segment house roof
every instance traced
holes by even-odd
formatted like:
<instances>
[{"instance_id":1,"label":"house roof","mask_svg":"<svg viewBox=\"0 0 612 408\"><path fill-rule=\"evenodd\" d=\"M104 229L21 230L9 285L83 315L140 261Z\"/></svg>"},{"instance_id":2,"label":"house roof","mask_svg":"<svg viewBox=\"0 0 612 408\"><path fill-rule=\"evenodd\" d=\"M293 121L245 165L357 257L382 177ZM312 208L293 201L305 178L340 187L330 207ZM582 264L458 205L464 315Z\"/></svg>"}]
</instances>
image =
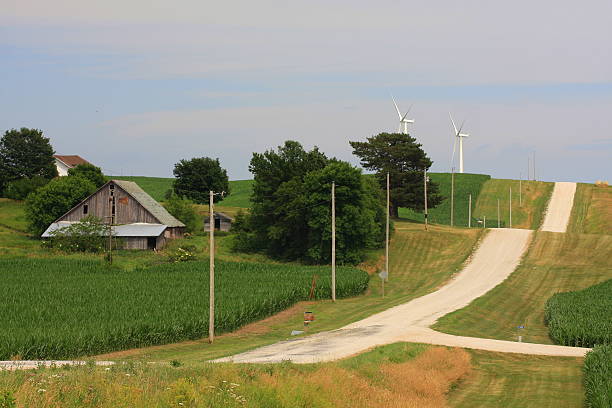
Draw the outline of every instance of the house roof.
<instances>
[{"instance_id":1,"label":"house roof","mask_svg":"<svg viewBox=\"0 0 612 408\"><path fill-rule=\"evenodd\" d=\"M81 157L77 155L54 155L53 157L65 164L66 166L71 168L76 166L80 164L92 164L87 161Z\"/></svg>"},{"instance_id":2,"label":"house roof","mask_svg":"<svg viewBox=\"0 0 612 408\"><path fill-rule=\"evenodd\" d=\"M156 218L160 223L168 226L169 227L185 227L185 225L169 213L160 203L155 200L148 194L137 184L134 182L122 180L112 180L108 183L112 182L117 185L131 196Z\"/></svg>"},{"instance_id":3,"label":"house roof","mask_svg":"<svg viewBox=\"0 0 612 408\"><path fill-rule=\"evenodd\" d=\"M111 226L112 235L118 237L158 237L166 230L167 226L162 224L136 223L130 224ZM69 226L77 222L69 221L61 221L52 223L42 235L43 238L51 237L51 232L52 232ZM103 235L108 235L106 229Z\"/></svg>"},{"instance_id":4,"label":"house roof","mask_svg":"<svg viewBox=\"0 0 612 408\"><path fill-rule=\"evenodd\" d=\"M215 219L216 218L224 219L227 220L232 221L235 219L230 216L224 213L215 211L213 215ZM209 217L208 215L204 217L204 219L206 223L209 222Z\"/></svg>"}]
</instances>

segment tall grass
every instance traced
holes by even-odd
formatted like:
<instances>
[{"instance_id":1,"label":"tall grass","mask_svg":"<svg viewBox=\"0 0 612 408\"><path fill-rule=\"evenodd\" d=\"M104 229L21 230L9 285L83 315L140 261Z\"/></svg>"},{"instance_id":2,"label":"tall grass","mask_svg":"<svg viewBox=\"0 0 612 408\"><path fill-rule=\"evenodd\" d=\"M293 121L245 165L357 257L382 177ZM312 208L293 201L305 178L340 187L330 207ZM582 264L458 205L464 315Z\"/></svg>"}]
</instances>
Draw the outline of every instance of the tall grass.
<instances>
[{"instance_id":1,"label":"tall grass","mask_svg":"<svg viewBox=\"0 0 612 408\"><path fill-rule=\"evenodd\" d=\"M557 343L570 346L591 347L597 344L612 343L612 279L601 283L580 291L555 294L547 302L545 308L545 319L549 327L550 337Z\"/></svg>"},{"instance_id":2,"label":"tall grass","mask_svg":"<svg viewBox=\"0 0 612 408\"><path fill-rule=\"evenodd\" d=\"M109 269L96 261L45 259L0 259L0 359L15 357L26 359L54 359L96 354L129 348L202 338L208 334L208 262L192 262L180 264L166 264L130 272L117 269ZM270 315L308 298L313 274L319 276L315 293L316 298L330 298L330 268L226 262L218 262L216 266L216 290L215 307L216 332L222 333L233 330L247 323ZM337 272L337 297L356 296L367 288L369 277L366 272L353 268L340 267Z\"/></svg>"}]
</instances>

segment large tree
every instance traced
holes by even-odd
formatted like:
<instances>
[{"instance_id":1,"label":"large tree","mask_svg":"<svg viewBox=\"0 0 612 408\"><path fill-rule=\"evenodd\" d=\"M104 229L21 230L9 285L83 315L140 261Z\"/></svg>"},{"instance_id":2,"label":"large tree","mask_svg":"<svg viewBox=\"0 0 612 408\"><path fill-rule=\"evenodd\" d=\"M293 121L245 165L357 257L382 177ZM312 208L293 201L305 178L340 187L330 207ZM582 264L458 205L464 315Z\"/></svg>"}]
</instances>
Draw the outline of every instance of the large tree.
<instances>
[{"instance_id":1,"label":"large tree","mask_svg":"<svg viewBox=\"0 0 612 408\"><path fill-rule=\"evenodd\" d=\"M238 233L235 242L239 249L262 251L276 258L288 260L299 260L311 263L327 263L331 258L331 183L336 182L337 259L339 263L357 263L363 258L365 248L375 247L382 242L384 213L379 188L362 175L361 171L344 162L328 158L316 148L307 152L298 142L288 141L276 151L270 150L262 154L254 153L249 170L255 175L251 214L239 216L235 226Z\"/></svg>"},{"instance_id":2,"label":"large tree","mask_svg":"<svg viewBox=\"0 0 612 408\"><path fill-rule=\"evenodd\" d=\"M0 141L0 192L4 189L6 183L23 178L31 178L37 176L50 179L58 175L53 156L54 152L48 138L44 137L42 130L22 128L19 130L13 129L6 131Z\"/></svg>"},{"instance_id":3,"label":"large tree","mask_svg":"<svg viewBox=\"0 0 612 408\"><path fill-rule=\"evenodd\" d=\"M68 169L68 175L73 176L79 176L85 178L89 180L98 188L105 184L108 180L104 175L101 168L88 163L83 163L85 164L80 164L72 168Z\"/></svg>"},{"instance_id":4,"label":"large tree","mask_svg":"<svg viewBox=\"0 0 612 408\"><path fill-rule=\"evenodd\" d=\"M179 196L188 198L199 204L204 204L209 202L209 192L212 191L219 193L224 192L224 197L230 194L229 182L226 170L221 167L219 160L206 157L201 157L188 160L182 160L176 164L173 173L175 177L173 184L173 190ZM216 202L222 199L221 194L216 194L213 199Z\"/></svg>"},{"instance_id":5,"label":"large tree","mask_svg":"<svg viewBox=\"0 0 612 408\"><path fill-rule=\"evenodd\" d=\"M399 206L420 211L424 209L424 169L429 169L432 163L417 140L406 134L394 133L381 133L375 136L369 137L366 142L349 142L353 149L353 153L361 159L361 163L366 169L376 171L376 176L382 188L386 185L386 174L390 174L390 193L391 213L394 217L398 217ZM443 198L438 192L438 185L430 181L428 185L428 207L432 208L439 204Z\"/></svg>"}]
</instances>

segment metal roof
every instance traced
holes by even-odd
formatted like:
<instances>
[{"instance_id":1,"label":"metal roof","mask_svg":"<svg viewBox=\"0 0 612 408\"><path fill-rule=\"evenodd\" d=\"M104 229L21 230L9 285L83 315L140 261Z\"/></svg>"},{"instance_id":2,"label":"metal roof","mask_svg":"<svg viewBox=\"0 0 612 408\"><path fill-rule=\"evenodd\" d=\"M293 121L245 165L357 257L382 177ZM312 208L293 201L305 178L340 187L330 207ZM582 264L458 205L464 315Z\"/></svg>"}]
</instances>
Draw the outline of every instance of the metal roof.
<instances>
[{"instance_id":1,"label":"metal roof","mask_svg":"<svg viewBox=\"0 0 612 408\"><path fill-rule=\"evenodd\" d=\"M157 237L161 235L168 226L161 224L137 223L130 224L111 226L112 235L118 237ZM71 221L61 221L52 223L42 235L43 238L51 237L50 232L67 227L75 223ZM107 230L105 230L104 235L107 235Z\"/></svg>"},{"instance_id":2,"label":"metal roof","mask_svg":"<svg viewBox=\"0 0 612 408\"><path fill-rule=\"evenodd\" d=\"M111 182L117 185L129 194L148 211L162 224L166 224L169 227L185 227L185 225L173 216L159 203L155 200L134 182L122 180L111 180Z\"/></svg>"}]
</instances>

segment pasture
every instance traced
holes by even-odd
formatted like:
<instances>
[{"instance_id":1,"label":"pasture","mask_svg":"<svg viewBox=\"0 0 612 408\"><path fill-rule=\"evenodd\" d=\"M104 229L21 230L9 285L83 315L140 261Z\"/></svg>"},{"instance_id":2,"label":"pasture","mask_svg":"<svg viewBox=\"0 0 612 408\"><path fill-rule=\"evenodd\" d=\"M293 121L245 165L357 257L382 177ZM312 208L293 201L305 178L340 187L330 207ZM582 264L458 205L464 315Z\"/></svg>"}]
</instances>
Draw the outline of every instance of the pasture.
<instances>
[{"instance_id":1,"label":"pasture","mask_svg":"<svg viewBox=\"0 0 612 408\"><path fill-rule=\"evenodd\" d=\"M568 227L568 232L599 234L612 234L612 187L597 186L593 184L578 183L575 196L573 209Z\"/></svg>"},{"instance_id":2,"label":"pasture","mask_svg":"<svg viewBox=\"0 0 612 408\"><path fill-rule=\"evenodd\" d=\"M129 348L201 338L208 335L208 262L194 262L160 265L128 272L87 260L37 259L0 259L0 309L4 310L0 317L0 361L16 357L24 359L57 359L96 354ZM220 333L230 331L254 320L260 319L285 309L298 301L308 299L313 276L318 275L315 298L330 298L330 276L328 267L316 267L246 263L218 262L216 266L216 330ZM366 272L354 268L340 267L337 272L337 296L341 298L358 295L367 289L369 277Z\"/></svg>"}]
</instances>

